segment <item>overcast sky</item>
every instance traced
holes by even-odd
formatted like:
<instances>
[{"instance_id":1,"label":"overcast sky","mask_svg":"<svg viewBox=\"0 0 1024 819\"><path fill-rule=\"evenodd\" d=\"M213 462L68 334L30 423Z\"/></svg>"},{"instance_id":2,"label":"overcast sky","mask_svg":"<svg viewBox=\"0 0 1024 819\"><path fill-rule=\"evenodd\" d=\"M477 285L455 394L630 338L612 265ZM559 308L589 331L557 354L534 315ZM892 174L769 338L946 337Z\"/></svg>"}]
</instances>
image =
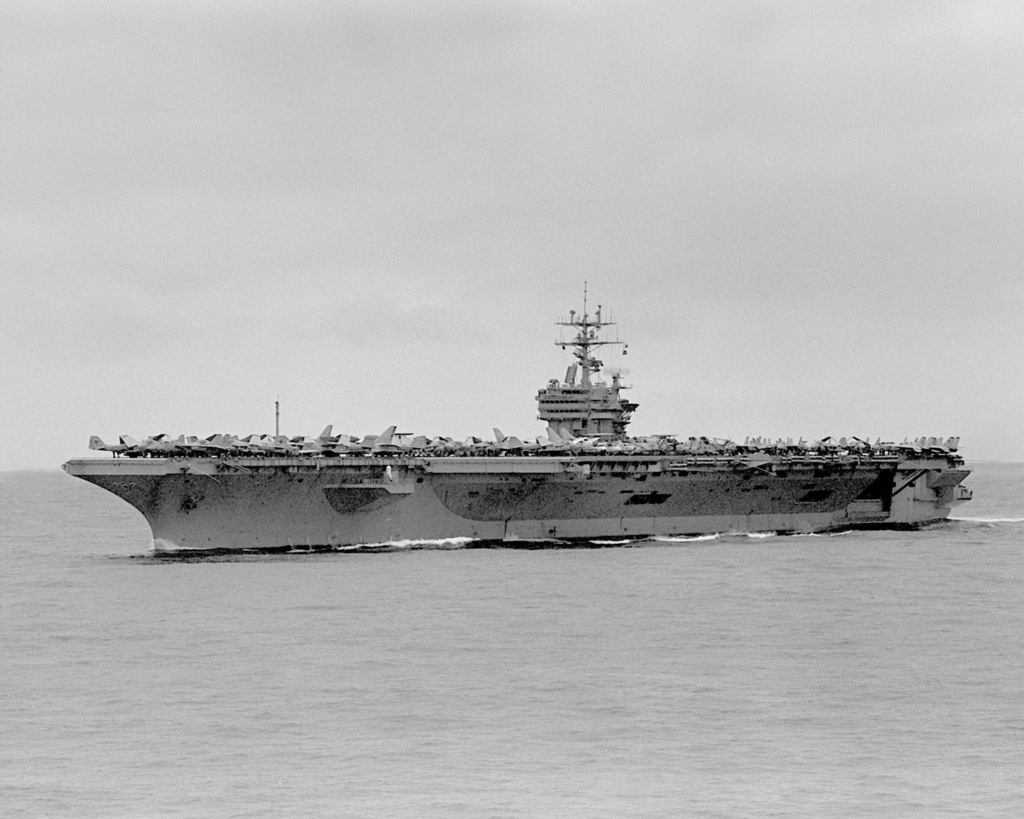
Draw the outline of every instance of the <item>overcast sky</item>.
<instances>
[{"instance_id":1,"label":"overcast sky","mask_svg":"<svg viewBox=\"0 0 1024 819\"><path fill-rule=\"evenodd\" d=\"M914 0L662 2L53 2L0 0L0 468L51 468L87 452L88 436L273 432L275 397L282 403L282 433L315 435L328 423L349 434L378 433L390 424L419 434L490 437L492 425L526 438L544 431L536 416L535 390L564 373L569 357L554 345L556 317L581 306L583 288L617 318L630 354L605 360L628 368L637 434L906 437L959 435L968 458L1024 461L1024 117L1024 16L1019 2Z\"/></svg>"}]
</instances>

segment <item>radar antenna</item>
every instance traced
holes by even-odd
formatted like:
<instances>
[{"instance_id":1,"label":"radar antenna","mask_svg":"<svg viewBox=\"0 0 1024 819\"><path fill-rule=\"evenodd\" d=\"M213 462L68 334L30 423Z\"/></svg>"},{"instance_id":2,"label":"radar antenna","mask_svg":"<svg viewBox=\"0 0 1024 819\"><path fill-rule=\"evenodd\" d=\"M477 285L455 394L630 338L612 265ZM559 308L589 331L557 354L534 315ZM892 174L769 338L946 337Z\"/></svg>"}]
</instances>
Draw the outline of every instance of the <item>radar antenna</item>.
<instances>
[{"instance_id":1,"label":"radar antenna","mask_svg":"<svg viewBox=\"0 0 1024 819\"><path fill-rule=\"evenodd\" d=\"M628 345L618 339L602 339L599 334L605 327L613 326L616 322L603 318L601 304L592 316L589 311L588 288L585 282L582 314L570 309L568 320L560 319L555 326L571 328L573 335L569 338L556 339L555 344L565 349L571 347L576 361L567 371L564 384L552 379L546 388L538 392L539 417L560 435L569 438L586 436L604 439L621 439L637 405L620 397L620 390L626 387L621 381L621 371L611 370L611 385L596 379L604 363L594 355L601 346L621 345L624 354ZM576 383L577 372L581 373L580 383Z\"/></svg>"},{"instance_id":2,"label":"radar antenna","mask_svg":"<svg viewBox=\"0 0 1024 819\"><path fill-rule=\"evenodd\" d=\"M568 320L555 322L557 326L572 328L576 332L575 337L569 340L559 339L554 342L563 349L570 346L582 372L580 385L589 388L592 384L591 376L599 373L605 363L593 355L592 351L602 346L617 345L627 348L626 344L618 339L612 340L600 339L599 334L603 328L616 325L615 321L606 321L602 319L602 306L598 305L595 315L591 316L588 311L588 302L587 283L584 282L583 314L577 314L575 310L570 310Z\"/></svg>"}]
</instances>

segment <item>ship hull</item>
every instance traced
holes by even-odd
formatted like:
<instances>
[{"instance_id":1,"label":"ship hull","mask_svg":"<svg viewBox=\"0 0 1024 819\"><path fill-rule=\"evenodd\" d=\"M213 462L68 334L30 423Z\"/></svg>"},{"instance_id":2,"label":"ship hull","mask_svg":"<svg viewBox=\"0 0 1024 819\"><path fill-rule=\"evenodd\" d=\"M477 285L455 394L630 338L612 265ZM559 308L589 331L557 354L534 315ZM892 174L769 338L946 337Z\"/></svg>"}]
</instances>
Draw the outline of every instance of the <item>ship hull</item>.
<instances>
[{"instance_id":1,"label":"ship hull","mask_svg":"<svg viewBox=\"0 0 1024 819\"><path fill-rule=\"evenodd\" d=\"M592 541L699 535L724 532L817 532L862 526L917 526L945 518L954 504L965 499L960 483L969 472L950 468L943 460L884 464L856 462L747 464L736 462L682 463L677 457L587 458L564 457L425 458L367 457L330 459L260 458L231 460L216 458L81 459L65 463L65 471L114 493L138 509L149 522L157 550L227 550L338 549L356 545L459 539L524 544L536 541Z\"/></svg>"}]
</instances>

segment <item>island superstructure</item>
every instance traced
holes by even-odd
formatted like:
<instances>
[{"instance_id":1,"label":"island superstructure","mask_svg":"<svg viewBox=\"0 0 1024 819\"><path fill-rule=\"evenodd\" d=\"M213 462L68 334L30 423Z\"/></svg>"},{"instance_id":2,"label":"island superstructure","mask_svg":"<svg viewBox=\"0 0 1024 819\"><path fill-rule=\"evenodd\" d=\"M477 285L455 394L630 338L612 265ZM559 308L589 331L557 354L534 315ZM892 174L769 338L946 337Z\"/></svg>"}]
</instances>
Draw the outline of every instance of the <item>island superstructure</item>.
<instances>
[{"instance_id":1,"label":"island superstructure","mask_svg":"<svg viewBox=\"0 0 1024 819\"><path fill-rule=\"evenodd\" d=\"M537 393L539 418L547 424L546 434L526 441L494 430L494 441L397 435L394 427L366 437L333 435L330 425L317 438L274 436L153 437L140 442L125 436L111 446L94 437L89 445L114 457L70 460L63 469L119 496L146 516L156 550L325 550L394 543L459 541L533 545L614 542L734 532L810 533L864 527L915 527L945 519L954 506L971 498L957 439L920 438L898 444L847 438L807 441L746 439L743 443L706 437L628 436L627 428L638 405L623 398L619 372L605 382L597 354L603 346L626 344L601 336L613 322L603 319L600 305L593 315L585 308L557 323L571 335L556 342L574 355L563 381L552 380Z\"/></svg>"},{"instance_id":2,"label":"island superstructure","mask_svg":"<svg viewBox=\"0 0 1024 819\"><path fill-rule=\"evenodd\" d=\"M593 353L605 345L621 345L625 351L627 345L621 341L600 338L600 330L615 323L602 320L600 304L593 318L588 314L585 294L583 311L581 315L571 309L568 320L557 321L557 326L570 329L575 334L568 341L561 339L555 342L563 348L572 347L576 361L568 367L563 384L554 379L549 381L547 387L538 391L539 418L558 431L559 437L573 439L592 437L602 440L616 440L625 438L626 428L637 405L620 398L620 373L613 373L611 386L594 379L604 365ZM578 371L580 375L579 385L575 382Z\"/></svg>"}]
</instances>

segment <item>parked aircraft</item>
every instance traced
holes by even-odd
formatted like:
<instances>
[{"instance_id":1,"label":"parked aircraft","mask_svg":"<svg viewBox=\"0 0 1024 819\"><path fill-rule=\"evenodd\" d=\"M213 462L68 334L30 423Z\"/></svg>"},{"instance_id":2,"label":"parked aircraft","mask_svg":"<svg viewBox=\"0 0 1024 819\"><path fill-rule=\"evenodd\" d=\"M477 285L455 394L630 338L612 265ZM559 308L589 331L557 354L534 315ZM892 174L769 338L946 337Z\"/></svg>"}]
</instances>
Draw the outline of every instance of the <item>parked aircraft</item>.
<instances>
[{"instance_id":1,"label":"parked aircraft","mask_svg":"<svg viewBox=\"0 0 1024 819\"><path fill-rule=\"evenodd\" d=\"M122 437L119 444L106 444L99 436L91 436L89 442L89 447L92 450L113 452L116 456L126 451L130 447L124 442L124 438Z\"/></svg>"},{"instance_id":2,"label":"parked aircraft","mask_svg":"<svg viewBox=\"0 0 1024 819\"><path fill-rule=\"evenodd\" d=\"M723 438L691 437L681 441L670 435L641 436L625 439L609 439L598 436L573 436L564 427L548 426L545 434L526 440L506 435L495 426L491 442L472 435L461 441L446 437L435 438L396 432L396 426L390 426L378 435L357 436L333 434L333 427L329 423L317 437L251 434L244 437L217 433L204 438L181 435L173 439L165 432L139 441L123 434L117 444L108 444L97 436L90 436L89 449L111 452L114 456L164 458L283 457L326 458L371 456L457 456L490 457L513 455L576 455L677 454L700 457L735 456L745 464L764 455L780 455L814 460L883 455L894 457L947 454L956 451L960 439L923 436L897 444L852 436L835 439L831 435L812 442L763 436L745 438L742 444Z\"/></svg>"}]
</instances>

